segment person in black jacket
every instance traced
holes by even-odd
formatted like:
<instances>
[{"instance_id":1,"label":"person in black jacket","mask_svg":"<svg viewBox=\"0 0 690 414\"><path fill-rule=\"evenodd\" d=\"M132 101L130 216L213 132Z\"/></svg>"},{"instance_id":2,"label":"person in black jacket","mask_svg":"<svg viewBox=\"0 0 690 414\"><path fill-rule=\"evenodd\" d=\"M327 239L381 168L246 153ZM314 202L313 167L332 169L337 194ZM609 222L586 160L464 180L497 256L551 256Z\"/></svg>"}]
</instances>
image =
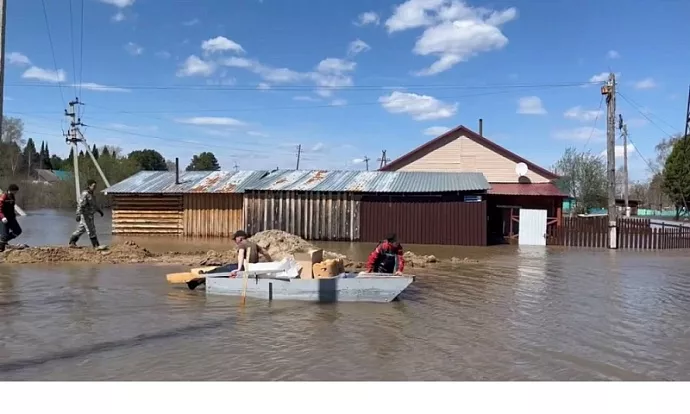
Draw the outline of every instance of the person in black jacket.
<instances>
[{"instance_id":1,"label":"person in black jacket","mask_svg":"<svg viewBox=\"0 0 690 414\"><path fill-rule=\"evenodd\" d=\"M18 222L15 207L15 194L19 189L16 184L10 184L6 192L0 195L0 252L4 251L9 241L14 239L21 235L22 230Z\"/></svg>"}]
</instances>

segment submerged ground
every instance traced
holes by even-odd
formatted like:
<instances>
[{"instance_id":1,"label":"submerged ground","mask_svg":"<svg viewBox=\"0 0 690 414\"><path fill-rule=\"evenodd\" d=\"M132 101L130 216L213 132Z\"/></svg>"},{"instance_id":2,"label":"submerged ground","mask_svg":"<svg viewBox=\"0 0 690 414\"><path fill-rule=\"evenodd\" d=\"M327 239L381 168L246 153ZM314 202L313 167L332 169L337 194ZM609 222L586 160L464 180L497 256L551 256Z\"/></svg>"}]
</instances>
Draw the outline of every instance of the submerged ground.
<instances>
[{"instance_id":1,"label":"submerged ground","mask_svg":"<svg viewBox=\"0 0 690 414\"><path fill-rule=\"evenodd\" d=\"M690 276L687 271L690 260L684 252L641 252L513 248L472 249L408 246L420 255L434 254L443 262L415 269L420 276L401 302L389 304L350 304L320 305L303 303L250 301L242 309L235 298L215 297L166 284L165 273L186 268L186 263L168 266L157 263L120 264L0 263L0 380L37 379L91 380L108 379L332 380L379 379L490 380L690 379ZM26 232L23 241L32 245L64 243L75 222L70 213L40 212L21 220ZM228 241L142 239L133 240L154 255L170 251L221 251L232 248ZM322 247L361 261L373 246L352 244L326 244ZM107 220L97 221L103 242L109 243ZM478 263L450 263L452 257L477 259Z\"/></svg>"}]
</instances>

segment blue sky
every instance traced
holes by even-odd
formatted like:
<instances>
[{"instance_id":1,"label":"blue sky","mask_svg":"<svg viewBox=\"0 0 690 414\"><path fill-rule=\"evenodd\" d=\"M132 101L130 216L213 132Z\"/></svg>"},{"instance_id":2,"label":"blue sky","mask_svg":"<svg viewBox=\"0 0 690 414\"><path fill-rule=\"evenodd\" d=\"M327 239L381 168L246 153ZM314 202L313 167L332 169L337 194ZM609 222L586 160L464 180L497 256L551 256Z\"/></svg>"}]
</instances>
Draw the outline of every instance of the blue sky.
<instances>
[{"instance_id":1,"label":"blue sky","mask_svg":"<svg viewBox=\"0 0 690 414\"><path fill-rule=\"evenodd\" d=\"M609 69L619 75L618 110L628 122L630 137L644 157L654 158L653 146L662 138L682 130L690 69L690 49L682 46L680 33L686 33L690 2L679 0L649 1L541 0L456 1L452 0L84 0L83 53L81 39L81 0L72 0L72 19L68 0L44 0L55 57L54 61L41 0L8 0L5 114L23 118L27 137L48 141L52 152L65 155L68 149L61 136L64 104L78 95L83 102L84 132L91 143L113 145L126 150L157 148L168 160L178 156L184 166L195 152L214 151L224 169L293 168L298 144L304 149L301 168L361 169L366 155L374 168L383 148L392 159L460 123L476 130L477 120L483 117L485 136L544 167L550 167L568 145L599 152L604 149L605 116L596 116L602 98L597 83ZM631 153L631 178L638 179L648 174L637 152Z\"/></svg>"}]
</instances>

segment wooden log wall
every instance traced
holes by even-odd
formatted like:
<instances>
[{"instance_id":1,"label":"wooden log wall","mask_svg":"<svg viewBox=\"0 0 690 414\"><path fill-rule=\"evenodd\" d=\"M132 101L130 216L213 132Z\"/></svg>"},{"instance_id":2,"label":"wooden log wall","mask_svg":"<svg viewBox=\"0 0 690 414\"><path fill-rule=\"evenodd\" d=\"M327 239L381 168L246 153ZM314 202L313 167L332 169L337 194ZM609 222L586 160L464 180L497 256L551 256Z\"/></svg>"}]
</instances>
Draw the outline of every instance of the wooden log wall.
<instances>
[{"instance_id":1,"label":"wooden log wall","mask_svg":"<svg viewBox=\"0 0 690 414\"><path fill-rule=\"evenodd\" d=\"M357 195L343 193L314 193L292 192L247 192L244 196L245 222L247 231L254 234L260 231L273 229L282 230L299 236L307 240L340 241L359 241L359 200Z\"/></svg>"},{"instance_id":2,"label":"wooden log wall","mask_svg":"<svg viewBox=\"0 0 690 414\"><path fill-rule=\"evenodd\" d=\"M183 198L184 213L183 218L184 236L211 237L231 237L233 233L243 227L243 198L242 194L220 194L205 193L203 194L185 194Z\"/></svg>"},{"instance_id":3,"label":"wooden log wall","mask_svg":"<svg viewBox=\"0 0 690 414\"><path fill-rule=\"evenodd\" d=\"M183 214L182 195L113 195L112 234L163 235L181 235L183 230L182 224Z\"/></svg>"}]
</instances>

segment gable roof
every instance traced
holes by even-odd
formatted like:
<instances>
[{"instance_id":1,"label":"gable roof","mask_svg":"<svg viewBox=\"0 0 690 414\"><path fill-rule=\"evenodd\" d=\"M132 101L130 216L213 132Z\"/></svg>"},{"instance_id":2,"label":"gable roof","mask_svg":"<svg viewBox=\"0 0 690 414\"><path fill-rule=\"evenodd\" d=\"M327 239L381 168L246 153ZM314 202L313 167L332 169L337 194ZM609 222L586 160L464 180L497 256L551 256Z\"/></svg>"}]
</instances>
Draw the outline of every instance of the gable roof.
<instances>
[{"instance_id":1,"label":"gable roof","mask_svg":"<svg viewBox=\"0 0 690 414\"><path fill-rule=\"evenodd\" d=\"M403 166L417 157L437 149L447 144L461 136L464 136L498 154L517 163L521 162L526 164L530 170L550 180L557 180L560 176L544 168L537 165L480 135L465 126L461 125L435 138L390 162L378 170L383 171L393 171Z\"/></svg>"},{"instance_id":2,"label":"gable roof","mask_svg":"<svg viewBox=\"0 0 690 414\"><path fill-rule=\"evenodd\" d=\"M174 194L197 193L243 193L246 186L266 176L269 171L253 171L179 171L179 184L175 184L176 178L175 172L165 171L141 171L103 190L103 194Z\"/></svg>"}]
</instances>

